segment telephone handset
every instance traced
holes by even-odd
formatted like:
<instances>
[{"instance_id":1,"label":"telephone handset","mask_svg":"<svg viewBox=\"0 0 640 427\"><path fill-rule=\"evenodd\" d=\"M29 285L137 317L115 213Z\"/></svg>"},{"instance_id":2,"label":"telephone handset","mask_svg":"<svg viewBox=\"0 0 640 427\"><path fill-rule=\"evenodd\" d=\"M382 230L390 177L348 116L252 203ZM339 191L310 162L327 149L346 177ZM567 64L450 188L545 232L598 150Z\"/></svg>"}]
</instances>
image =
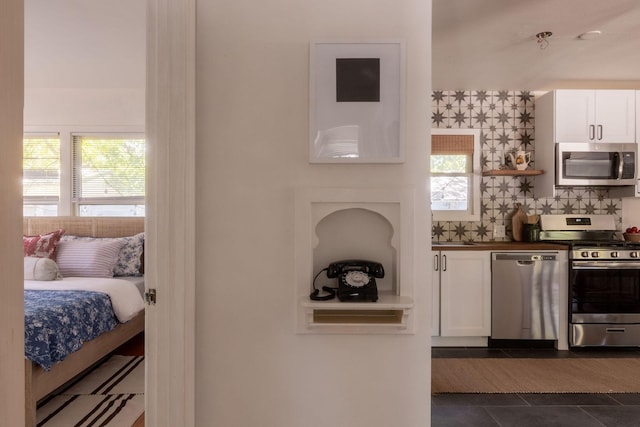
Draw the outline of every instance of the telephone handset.
<instances>
[{"instance_id":1,"label":"telephone handset","mask_svg":"<svg viewBox=\"0 0 640 427\"><path fill-rule=\"evenodd\" d=\"M315 288L315 277L313 286L314 290L309 297L314 300L326 300L334 298L337 294L339 301L367 301L374 302L378 300L378 296L377 287L375 279L384 277L384 271L383 266L379 263L371 261L354 259L339 261L332 263L325 269L327 278L337 278L338 282L337 293L336 289L325 286L321 288L329 294L320 297L319 290Z\"/></svg>"}]
</instances>

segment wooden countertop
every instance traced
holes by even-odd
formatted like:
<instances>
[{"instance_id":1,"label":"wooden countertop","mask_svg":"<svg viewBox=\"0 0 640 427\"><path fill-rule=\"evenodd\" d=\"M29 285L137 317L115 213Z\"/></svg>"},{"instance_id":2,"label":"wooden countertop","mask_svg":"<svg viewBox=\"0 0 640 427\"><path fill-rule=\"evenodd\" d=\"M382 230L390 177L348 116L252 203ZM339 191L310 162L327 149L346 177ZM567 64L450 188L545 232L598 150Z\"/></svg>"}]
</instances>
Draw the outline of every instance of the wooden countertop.
<instances>
[{"instance_id":1,"label":"wooden countertop","mask_svg":"<svg viewBox=\"0 0 640 427\"><path fill-rule=\"evenodd\" d=\"M469 242L469 244L463 244L463 242L441 242L437 244L432 244L432 250L457 251L464 250L469 251L488 250L492 251L505 250L568 250L568 245L564 244L541 242L522 242L508 241L502 242L496 241L494 242Z\"/></svg>"}]
</instances>

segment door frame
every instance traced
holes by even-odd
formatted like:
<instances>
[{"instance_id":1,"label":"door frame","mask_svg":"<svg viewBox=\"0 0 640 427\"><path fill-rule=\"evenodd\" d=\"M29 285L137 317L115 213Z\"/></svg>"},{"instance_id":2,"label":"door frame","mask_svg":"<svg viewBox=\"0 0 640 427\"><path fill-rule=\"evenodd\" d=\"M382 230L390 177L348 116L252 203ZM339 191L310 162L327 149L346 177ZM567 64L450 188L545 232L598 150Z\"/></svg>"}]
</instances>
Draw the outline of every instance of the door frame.
<instances>
[{"instance_id":1,"label":"door frame","mask_svg":"<svg viewBox=\"0 0 640 427\"><path fill-rule=\"evenodd\" d=\"M1 387L0 400L0 410L4 424L14 426L25 425L25 393L16 392L25 389L24 328L24 292L21 283L23 279L21 239L22 233L22 153L24 86L24 0L3 1L0 10L0 90L2 94L0 98L0 139L2 143L2 156L0 160L0 202L2 206L0 213L0 231L2 235L0 242L0 299L2 306L0 313L0 374Z\"/></svg>"},{"instance_id":2,"label":"door frame","mask_svg":"<svg viewBox=\"0 0 640 427\"><path fill-rule=\"evenodd\" d=\"M195 183L195 103L196 0L147 0L146 136L148 142L147 167L147 212L145 228L148 245L145 251L145 287L157 289L157 304L147 306L145 343L146 355L146 403L145 424L155 426L195 426Z\"/></svg>"},{"instance_id":3,"label":"door frame","mask_svg":"<svg viewBox=\"0 0 640 427\"><path fill-rule=\"evenodd\" d=\"M156 288L158 292L158 304L147 308L146 325L146 424L156 426L195 426L195 132L195 0L147 0L147 58L146 131L149 144L147 181L147 211L146 286ZM3 383L1 405L6 421L13 425L24 425L24 394L13 392L24 388L24 359L22 289L15 286L23 275L18 263L21 251L9 249L21 238L21 187L10 185L21 172L22 113L24 102L23 66L24 50L24 0L16 0L6 4L0 20L4 25L0 26L2 62L8 64L1 75L0 87L5 89L1 103L6 114L0 117L0 133L9 141L15 140L15 147L8 143L1 160L0 176L5 177L2 198L5 202L0 222L5 238L1 247L0 265L5 273L0 282L0 295L8 310L3 310L0 343L4 343L0 352L5 362L0 372Z\"/></svg>"}]
</instances>

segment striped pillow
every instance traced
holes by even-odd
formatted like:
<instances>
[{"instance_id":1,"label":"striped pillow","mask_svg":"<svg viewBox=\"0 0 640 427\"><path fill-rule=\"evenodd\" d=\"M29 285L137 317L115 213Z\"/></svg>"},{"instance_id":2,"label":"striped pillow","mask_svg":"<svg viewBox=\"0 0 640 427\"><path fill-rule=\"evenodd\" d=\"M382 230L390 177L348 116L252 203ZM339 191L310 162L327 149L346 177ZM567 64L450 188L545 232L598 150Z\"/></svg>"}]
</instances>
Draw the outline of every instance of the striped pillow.
<instances>
[{"instance_id":1,"label":"striped pillow","mask_svg":"<svg viewBox=\"0 0 640 427\"><path fill-rule=\"evenodd\" d=\"M114 273L114 268L117 261L120 250L125 243L124 239L112 239L114 240L104 241L98 240L92 241L72 240L59 242L58 247L57 263L61 274L65 277L113 277Z\"/></svg>"},{"instance_id":2,"label":"striped pillow","mask_svg":"<svg viewBox=\"0 0 640 427\"><path fill-rule=\"evenodd\" d=\"M102 238L81 236L69 235L63 235L61 241L77 240L86 241L94 241L98 240L109 241L117 239L122 239L126 242L120 251L114 270L114 276L141 276L143 272L144 232L131 236L116 238Z\"/></svg>"}]
</instances>

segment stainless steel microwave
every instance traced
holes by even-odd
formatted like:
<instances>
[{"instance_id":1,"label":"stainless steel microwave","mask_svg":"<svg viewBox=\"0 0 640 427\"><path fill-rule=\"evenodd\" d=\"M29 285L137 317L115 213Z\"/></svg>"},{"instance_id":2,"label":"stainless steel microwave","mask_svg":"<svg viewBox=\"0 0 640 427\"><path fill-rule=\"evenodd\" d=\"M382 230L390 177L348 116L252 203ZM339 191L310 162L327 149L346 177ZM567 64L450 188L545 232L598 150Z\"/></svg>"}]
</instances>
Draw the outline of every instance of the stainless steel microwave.
<instances>
[{"instance_id":1,"label":"stainless steel microwave","mask_svg":"<svg viewBox=\"0 0 640 427\"><path fill-rule=\"evenodd\" d=\"M616 186L635 185L637 176L637 143L556 143L556 186Z\"/></svg>"}]
</instances>

